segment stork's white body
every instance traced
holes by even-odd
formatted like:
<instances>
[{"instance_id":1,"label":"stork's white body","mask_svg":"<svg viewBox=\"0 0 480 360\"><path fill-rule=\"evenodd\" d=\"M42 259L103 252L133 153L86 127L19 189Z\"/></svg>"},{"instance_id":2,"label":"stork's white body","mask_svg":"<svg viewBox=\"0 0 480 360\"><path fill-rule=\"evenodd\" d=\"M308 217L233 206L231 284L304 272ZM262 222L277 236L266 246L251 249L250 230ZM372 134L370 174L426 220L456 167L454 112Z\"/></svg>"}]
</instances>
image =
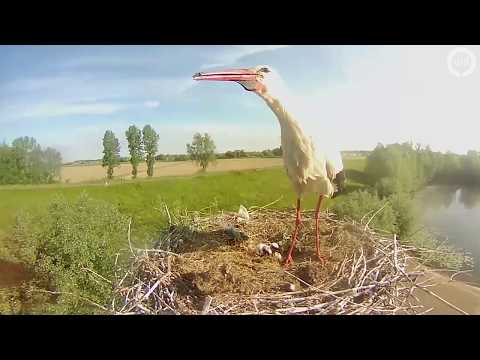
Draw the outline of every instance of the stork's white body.
<instances>
[{"instance_id":1,"label":"stork's white body","mask_svg":"<svg viewBox=\"0 0 480 360\"><path fill-rule=\"evenodd\" d=\"M341 157L339 151L330 151L330 158L323 153L317 150L313 140L305 134L299 123L285 108L279 99L267 93L265 94L259 94L265 101L276 116L279 122L281 130L281 142L283 154L284 166L299 199L306 193L316 193L330 198L335 193L335 187L333 180L338 172L343 171L343 166Z\"/></svg>"}]
</instances>

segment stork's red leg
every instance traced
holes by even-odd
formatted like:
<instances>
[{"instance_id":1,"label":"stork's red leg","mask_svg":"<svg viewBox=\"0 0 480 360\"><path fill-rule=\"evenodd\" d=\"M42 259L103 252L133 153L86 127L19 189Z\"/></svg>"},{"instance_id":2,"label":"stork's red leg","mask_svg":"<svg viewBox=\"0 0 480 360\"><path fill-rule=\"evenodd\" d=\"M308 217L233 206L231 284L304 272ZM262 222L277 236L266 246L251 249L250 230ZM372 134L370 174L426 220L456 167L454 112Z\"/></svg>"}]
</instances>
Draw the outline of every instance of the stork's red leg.
<instances>
[{"instance_id":1,"label":"stork's red leg","mask_svg":"<svg viewBox=\"0 0 480 360\"><path fill-rule=\"evenodd\" d=\"M287 267L293 262L293 258L292 257L296 242L298 234L299 225L301 224L301 218L300 203L300 199L297 199L296 217L295 228L295 229L292 236L291 245L285 264L285 267Z\"/></svg>"},{"instance_id":2,"label":"stork's red leg","mask_svg":"<svg viewBox=\"0 0 480 360\"><path fill-rule=\"evenodd\" d=\"M317 204L315 214L316 235L316 252L318 257L322 263L323 264L324 263L324 259L320 253L320 243L319 224L319 216L321 204L323 199L323 195L320 195Z\"/></svg>"}]
</instances>

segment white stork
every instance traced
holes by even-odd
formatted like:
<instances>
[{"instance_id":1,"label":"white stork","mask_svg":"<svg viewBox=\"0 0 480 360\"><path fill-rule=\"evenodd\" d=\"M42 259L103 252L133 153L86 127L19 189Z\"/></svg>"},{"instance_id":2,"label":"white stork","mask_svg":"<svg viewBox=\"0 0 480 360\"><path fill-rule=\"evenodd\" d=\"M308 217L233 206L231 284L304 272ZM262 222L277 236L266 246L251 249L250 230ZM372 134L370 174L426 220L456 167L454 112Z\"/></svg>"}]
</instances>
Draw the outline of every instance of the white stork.
<instances>
[{"instance_id":1,"label":"white stork","mask_svg":"<svg viewBox=\"0 0 480 360\"><path fill-rule=\"evenodd\" d=\"M315 213L316 225L316 253L323 264L323 258L320 252L319 219L319 211L323 197L332 197L337 191L338 185L342 186L345 179L340 151L326 151L327 154L321 153L315 145L320 143L321 139L308 137L304 132L298 121L291 115L285 107L285 99L279 100L285 94L278 82L279 76L268 66L257 66L249 69L231 69L222 71L197 73L193 76L193 80L228 81L233 81L242 85L244 89L255 93L262 98L277 117L281 128L281 142L285 169L297 195L296 220L290 248L284 265L288 267L293 261L292 256L301 222L301 214L300 205L303 194L312 192L319 195Z\"/></svg>"}]
</instances>

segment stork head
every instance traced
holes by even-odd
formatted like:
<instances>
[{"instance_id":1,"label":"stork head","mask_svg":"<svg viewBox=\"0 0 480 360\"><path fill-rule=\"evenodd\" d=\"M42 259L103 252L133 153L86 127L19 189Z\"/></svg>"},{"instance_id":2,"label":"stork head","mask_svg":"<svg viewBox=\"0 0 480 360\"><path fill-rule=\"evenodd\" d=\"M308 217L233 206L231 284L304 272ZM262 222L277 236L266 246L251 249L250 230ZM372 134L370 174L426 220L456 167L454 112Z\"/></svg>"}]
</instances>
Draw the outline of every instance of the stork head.
<instances>
[{"instance_id":1,"label":"stork head","mask_svg":"<svg viewBox=\"0 0 480 360\"><path fill-rule=\"evenodd\" d=\"M239 83L245 90L254 92L262 95L268 91L268 77L271 75L272 71L270 67L265 65L260 65L252 68L230 69L212 72L204 72L196 73L193 77L194 80L224 81L231 81Z\"/></svg>"}]
</instances>

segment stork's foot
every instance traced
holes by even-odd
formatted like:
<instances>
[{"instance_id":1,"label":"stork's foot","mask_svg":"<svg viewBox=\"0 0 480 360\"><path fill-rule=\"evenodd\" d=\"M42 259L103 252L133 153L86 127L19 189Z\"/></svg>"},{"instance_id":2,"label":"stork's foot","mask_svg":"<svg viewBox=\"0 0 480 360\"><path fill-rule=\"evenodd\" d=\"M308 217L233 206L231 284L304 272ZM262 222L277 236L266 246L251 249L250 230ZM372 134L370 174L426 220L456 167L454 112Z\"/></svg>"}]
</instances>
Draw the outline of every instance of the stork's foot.
<instances>
[{"instance_id":1,"label":"stork's foot","mask_svg":"<svg viewBox=\"0 0 480 360\"><path fill-rule=\"evenodd\" d=\"M321 262L322 266L325 266L325 264L327 260L326 256L322 255L321 253L317 251L317 254L316 254L320 262Z\"/></svg>"},{"instance_id":2,"label":"stork's foot","mask_svg":"<svg viewBox=\"0 0 480 360\"><path fill-rule=\"evenodd\" d=\"M293 263L293 259L291 255L289 255L286 260L284 265L284 269L288 269Z\"/></svg>"}]
</instances>

